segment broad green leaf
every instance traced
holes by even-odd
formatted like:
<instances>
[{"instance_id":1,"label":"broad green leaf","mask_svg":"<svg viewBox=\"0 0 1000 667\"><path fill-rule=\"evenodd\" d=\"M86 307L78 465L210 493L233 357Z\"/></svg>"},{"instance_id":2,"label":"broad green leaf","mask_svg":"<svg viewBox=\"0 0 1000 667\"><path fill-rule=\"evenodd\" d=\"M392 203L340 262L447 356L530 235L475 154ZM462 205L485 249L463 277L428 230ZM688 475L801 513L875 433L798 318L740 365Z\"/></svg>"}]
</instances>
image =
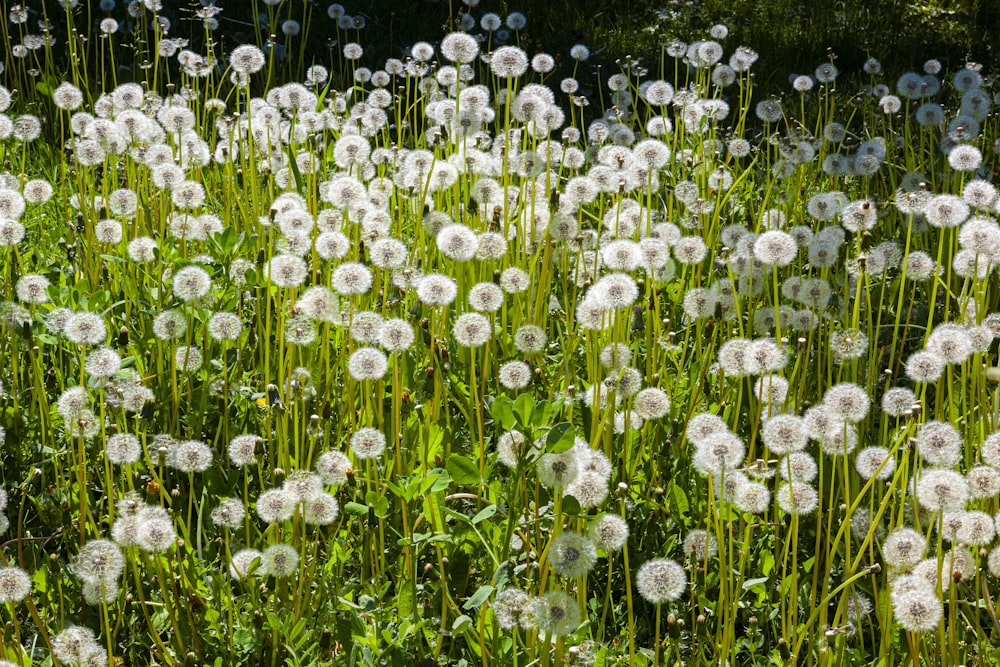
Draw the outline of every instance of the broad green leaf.
<instances>
[{"instance_id":1,"label":"broad green leaf","mask_svg":"<svg viewBox=\"0 0 1000 667\"><path fill-rule=\"evenodd\" d=\"M468 458L457 454L452 454L447 461L447 470L458 485L477 484L482 480L477 465Z\"/></svg>"},{"instance_id":2,"label":"broad green leaf","mask_svg":"<svg viewBox=\"0 0 1000 667\"><path fill-rule=\"evenodd\" d=\"M471 610L478 609L489 597L495 588L490 585L481 585L465 603L462 608L465 610Z\"/></svg>"},{"instance_id":3,"label":"broad green leaf","mask_svg":"<svg viewBox=\"0 0 1000 667\"><path fill-rule=\"evenodd\" d=\"M344 512L349 515L358 516L364 516L368 514L369 510L368 506L353 502L349 502L344 505Z\"/></svg>"},{"instance_id":4,"label":"broad green leaf","mask_svg":"<svg viewBox=\"0 0 1000 667\"><path fill-rule=\"evenodd\" d=\"M497 507L494 503L494 505L490 505L483 509L474 516L471 521L474 525L495 515L497 511Z\"/></svg>"}]
</instances>

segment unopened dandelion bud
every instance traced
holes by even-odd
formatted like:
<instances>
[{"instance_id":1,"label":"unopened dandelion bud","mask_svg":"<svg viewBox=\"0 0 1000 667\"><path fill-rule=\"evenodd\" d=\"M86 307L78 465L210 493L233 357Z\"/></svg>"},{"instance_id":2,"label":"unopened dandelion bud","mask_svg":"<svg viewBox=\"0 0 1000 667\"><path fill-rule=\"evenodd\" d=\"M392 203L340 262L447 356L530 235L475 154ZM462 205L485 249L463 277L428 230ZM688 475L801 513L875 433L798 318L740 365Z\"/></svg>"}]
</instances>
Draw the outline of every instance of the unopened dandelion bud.
<instances>
[{"instance_id":1,"label":"unopened dandelion bud","mask_svg":"<svg viewBox=\"0 0 1000 667\"><path fill-rule=\"evenodd\" d=\"M985 376L988 381L994 383L1000 383L1000 367L991 367L986 369Z\"/></svg>"},{"instance_id":2,"label":"unopened dandelion bud","mask_svg":"<svg viewBox=\"0 0 1000 667\"><path fill-rule=\"evenodd\" d=\"M178 488L173 488L170 493L171 497L176 499L176 498L180 497L181 493L180 489Z\"/></svg>"},{"instance_id":3,"label":"unopened dandelion bud","mask_svg":"<svg viewBox=\"0 0 1000 667\"><path fill-rule=\"evenodd\" d=\"M787 641L783 638L779 638L778 643L779 653L783 661L784 660L788 660L790 657L790 653Z\"/></svg>"}]
</instances>

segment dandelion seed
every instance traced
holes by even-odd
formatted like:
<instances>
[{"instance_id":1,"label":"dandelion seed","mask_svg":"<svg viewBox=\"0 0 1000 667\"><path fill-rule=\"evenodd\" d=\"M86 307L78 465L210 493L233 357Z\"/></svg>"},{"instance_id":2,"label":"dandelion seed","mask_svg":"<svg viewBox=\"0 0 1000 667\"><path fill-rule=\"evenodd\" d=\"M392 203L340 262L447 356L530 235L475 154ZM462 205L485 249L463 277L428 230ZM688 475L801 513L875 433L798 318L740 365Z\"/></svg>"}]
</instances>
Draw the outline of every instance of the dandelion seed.
<instances>
[{"instance_id":1,"label":"dandelion seed","mask_svg":"<svg viewBox=\"0 0 1000 667\"><path fill-rule=\"evenodd\" d=\"M31 592L31 579L25 571L17 567L10 566L8 567L0 567L0 603L17 603L22 601Z\"/></svg>"},{"instance_id":2,"label":"dandelion seed","mask_svg":"<svg viewBox=\"0 0 1000 667\"><path fill-rule=\"evenodd\" d=\"M265 574L279 578L290 576L295 573L298 568L299 560L298 552L295 547L287 544L276 544L267 548L261 556L261 568Z\"/></svg>"},{"instance_id":3,"label":"dandelion seed","mask_svg":"<svg viewBox=\"0 0 1000 667\"><path fill-rule=\"evenodd\" d=\"M779 507L785 512L791 515L806 515L812 513L818 505L818 494L808 483L792 481L783 483L778 489L776 496Z\"/></svg>"},{"instance_id":4,"label":"dandelion seed","mask_svg":"<svg viewBox=\"0 0 1000 667\"><path fill-rule=\"evenodd\" d=\"M351 437L351 448L357 458L362 459L378 458L383 452L385 448L385 438L384 434L376 429L368 427L364 427L354 432Z\"/></svg>"},{"instance_id":5,"label":"dandelion seed","mask_svg":"<svg viewBox=\"0 0 1000 667\"><path fill-rule=\"evenodd\" d=\"M636 576L636 587L641 596L647 601L653 604L660 604L678 599L682 596L687 586L687 577L682 567L674 561L667 559L654 559L642 564Z\"/></svg>"},{"instance_id":6,"label":"dandelion seed","mask_svg":"<svg viewBox=\"0 0 1000 667\"><path fill-rule=\"evenodd\" d=\"M564 532L553 540L549 549L549 562L552 569L555 573L568 579L586 576L596 563L596 546L587 537L578 533Z\"/></svg>"},{"instance_id":7,"label":"dandelion seed","mask_svg":"<svg viewBox=\"0 0 1000 667\"><path fill-rule=\"evenodd\" d=\"M240 580L247 576L253 570L262 574L266 574L260 570L263 562L262 559L263 554L259 551L255 549L244 549L234 553L229 568L230 576L235 579Z\"/></svg>"},{"instance_id":8,"label":"dandelion seed","mask_svg":"<svg viewBox=\"0 0 1000 667\"><path fill-rule=\"evenodd\" d=\"M465 313L456 318L453 328L453 333L458 344L464 347L479 347L489 341L492 336L492 325L486 317L477 313Z\"/></svg>"},{"instance_id":9,"label":"dandelion seed","mask_svg":"<svg viewBox=\"0 0 1000 667\"><path fill-rule=\"evenodd\" d=\"M515 588L506 588L498 592L495 600L491 607L501 629L508 630L525 624L527 614L532 601L531 597L525 592Z\"/></svg>"}]
</instances>

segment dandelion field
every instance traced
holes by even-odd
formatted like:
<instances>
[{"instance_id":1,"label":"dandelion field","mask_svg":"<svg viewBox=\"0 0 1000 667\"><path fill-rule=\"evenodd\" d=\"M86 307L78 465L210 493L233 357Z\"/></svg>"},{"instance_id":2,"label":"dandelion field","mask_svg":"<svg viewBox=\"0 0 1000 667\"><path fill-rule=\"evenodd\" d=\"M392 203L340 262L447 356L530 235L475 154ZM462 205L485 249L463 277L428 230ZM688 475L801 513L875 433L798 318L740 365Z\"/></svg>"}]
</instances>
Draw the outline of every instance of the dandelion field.
<instances>
[{"instance_id":1,"label":"dandelion field","mask_svg":"<svg viewBox=\"0 0 1000 667\"><path fill-rule=\"evenodd\" d=\"M104 1L5 5L0 138L0 665L999 665L1000 491L1000 198L993 183L1000 146L992 73L974 63L949 69L930 59L914 71L887 72L874 57L859 71L840 72L832 58L771 96L754 89L756 69L780 67L730 39L725 26L664 44L659 63L620 62L616 72L591 69L588 45L551 55L527 38L530 16L457 5L445 30L409 47L405 58L368 62L363 19L340 5L254 1L248 43L228 45L221 11L206 1L172 24L158 0ZM335 34L338 48L330 62L306 62L308 31Z\"/></svg>"}]
</instances>

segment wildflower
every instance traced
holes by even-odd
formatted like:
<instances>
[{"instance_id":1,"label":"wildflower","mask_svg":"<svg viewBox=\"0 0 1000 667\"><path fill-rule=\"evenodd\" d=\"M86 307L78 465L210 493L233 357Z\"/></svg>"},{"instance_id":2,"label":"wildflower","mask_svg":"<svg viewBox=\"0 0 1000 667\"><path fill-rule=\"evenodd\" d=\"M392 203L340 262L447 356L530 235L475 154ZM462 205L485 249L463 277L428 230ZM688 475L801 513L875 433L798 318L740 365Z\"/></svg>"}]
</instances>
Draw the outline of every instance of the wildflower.
<instances>
[{"instance_id":1,"label":"wildflower","mask_svg":"<svg viewBox=\"0 0 1000 667\"><path fill-rule=\"evenodd\" d=\"M351 464L349 458L341 452L334 451L325 453L319 457L314 465L315 472L319 474L325 484L330 485L340 486L346 483L348 474L351 470Z\"/></svg>"},{"instance_id":2,"label":"wildflower","mask_svg":"<svg viewBox=\"0 0 1000 667\"><path fill-rule=\"evenodd\" d=\"M609 491L607 479L598 473L587 471L581 471L571 483L565 488L565 495L575 497L582 509L600 506L607 498Z\"/></svg>"},{"instance_id":3,"label":"wildflower","mask_svg":"<svg viewBox=\"0 0 1000 667\"><path fill-rule=\"evenodd\" d=\"M176 444L169 449L166 462L168 466L185 473L204 472L211 465L213 457L211 450L206 444L198 440L187 440Z\"/></svg>"},{"instance_id":4,"label":"wildflower","mask_svg":"<svg viewBox=\"0 0 1000 667\"><path fill-rule=\"evenodd\" d=\"M332 230L328 230L319 234L315 240L314 245L318 256L323 260L339 259L345 256L350 248L350 242L344 234L338 231Z\"/></svg>"},{"instance_id":5,"label":"wildflower","mask_svg":"<svg viewBox=\"0 0 1000 667\"><path fill-rule=\"evenodd\" d=\"M569 53L570 57L578 62L583 61L588 59L590 55L590 50L586 45L580 44L576 44L570 48Z\"/></svg>"},{"instance_id":6,"label":"wildflower","mask_svg":"<svg viewBox=\"0 0 1000 667\"><path fill-rule=\"evenodd\" d=\"M752 481L747 481L738 485L732 497L732 501L741 511L753 514L761 514L767 511L770 505L771 496L770 491L767 486L760 482Z\"/></svg>"},{"instance_id":7,"label":"wildflower","mask_svg":"<svg viewBox=\"0 0 1000 667\"><path fill-rule=\"evenodd\" d=\"M761 434L762 440L771 453L779 455L804 449L808 441L808 435L803 418L793 415L782 415L778 414L764 421L763 428Z\"/></svg>"},{"instance_id":8,"label":"wildflower","mask_svg":"<svg viewBox=\"0 0 1000 667\"><path fill-rule=\"evenodd\" d=\"M516 588L505 588L497 593L496 599L491 606L498 623L502 629L509 630L525 623L527 612L532 600L528 594Z\"/></svg>"},{"instance_id":9,"label":"wildflower","mask_svg":"<svg viewBox=\"0 0 1000 667\"><path fill-rule=\"evenodd\" d=\"M261 557L261 569L267 574L279 578L292 575L297 570L299 561L299 555L297 550L291 545L281 543L272 545L265 550Z\"/></svg>"},{"instance_id":10,"label":"wildflower","mask_svg":"<svg viewBox=\"0 0 1000 667\"><path fill-rule=\"evenodd\" d=\"M277 254L271 258L268 264L267 275L271 282L280 287L296 287L303 283L308 273L307 263L299 257L289 254Z\"/></svg>"},{"instance_id":11,"label":"wildflower","mask_svg":"<svg viewBox=\"0 0 1000 667\"><path fill-rule=\"evenodd\" d=\"M165 509L157 506L147 506L138 513L135 531L135 543L145 550L155 552L163 552L170 548L176 540L177 535L169 515Z\"/></svg>"},{"instance_id":12,"label":"wildflower","mask_svg":"<svg viewBox=\"0 0 1000 667\"><path fill-rule=\"evenodd\" d=\"M957 227L969 217L970 211L969 205L961 198L956 195L942 194L931 197L922 209L927 222L931 227L944 228Z\"/></svg>"},{"instance_id":13,"label":"wildflower","mask_svg":"<svg viewBox=\"0 0 1000 667\"><path fill-rule=\"evenodd\" d=\"M810 482L814 480L818 473L818 467L812 456L805 452L797 451L789 454L780 460L778 464L778 470L782 478L787 481L794 482Z\"/></svg>"},{"instance_id":14,"label":"wildflower","mask_svg":"<svg viewBox=\"0 0 1000 667\"><path fill-rule=\"evenodd\" d=\"M260 519L270 524L291 519L295 511L297 501L294 495L284 488L276 488L265 491L258 496L256 503L256 511Z\"/></svg>"},{"instance_id":15,"label":"wildflower","mask_svg":"<svg viewBox=\"0 0 1000 667\"><path fill-rule=\"evenodd\" d=\"M741 464L745 455L745 446L742 440L734 434L727 431L709 435L697 443L692 461L695 470L704 475L718 476L726 472L734 470Z\"/></svg>"},{"instance_id":16,"label":"wildflower","mask_svg":"<svg viewBox=\"0 0 1000 667\"><path fill-rule=\"evenodd\" d=\"M633 409L639 417L645 420L662 418L669 412L671 405L668 395L662 389L650 387L642 390L633 398Z\"/></svg>"},{"instance_id":17,"label":"wildflower","mask_svg":"<svg viewBox=\"0 0 1000 667\"><path fill-rule=\"evenodd\" d=\"M501 272L500 282L500 286L503 291L509 294L520 293L528 289L530 282L530 278L527 272L517 267L511 267ZM483 248L481 243L480 248Z\"/></svg>"},{"instance_id":18,"label":"wildflower","mask_svg":"<svg viewBox=\"0 0 1000 667\"><path fill-rule=\"evenodd\" d=\"M413 344L415 337L412 327L405 320L399 319L390 319L382 323L377 332L377 341L386 351L391 352L403 351L407 349Z\"/></svg>"},{"instance_id":19,"label":"wildflower","mask_svg":"<svg viewBox=\"0 0 1000 667\"><path fill-rule=\"evenodd\" d=\"M956 428L949 423L937 421L931 421L922 425L915 438L916 449L926 462L934 466L947 467L954 467L962 457L962 439Z\"/></svg>"},{"instance_id":20,"label":"wildflower","mask_svg":"<svg viewBox=\"0 0 1000 667\"><path fill-rule=\"evenodd\" d=\"M335 291L344 296L366 294L371 288L373 279L371 271L362 264L354 262L345 262L335 268L332 275L332 286Z\"/></svg>"},{"instance_id":21,"label":"wildflower","mask_svg":"<svg viewBox=\"0 0 1000 667\"><path fill-rule=\"evenodd\" d=\"M351 354L348 361L348 371L352 378L357 381L381 379L388 370L388 362L386 356L376 348L362 347Z\"/></svg>"},{"instance_id":22,"label":"wildflower","mask_svg":"<svg viewBox=\"0 0 1000 667\"><path fill-rule=\"evenodd\" d=\"M908 378L915 382L921 383L934 382L938 380L943 372L945 364L944 360L938 355L929 351L919 351L910 355L906 361L905 372Z\"/></svg>"},{"instance_id":23,"label":"wildflower","mask_svg":"<svg viewBox=\"0 0 1000 667\"><path fill-rule=\"evenodd\" d=\"M978 465L970 469L966 474L966 478L969 488L971 497L976 498L992 498L1000 494L1000 472L994 467L990 465Z\"/></svg>"},{"instance_id":24,"label":"wildflower","mask_svg":"<svg viewBox=\"0 0 1000 667\"><path fill-rule=\"evenodd\" d=\"M852 423L861 422L867 415L871 401L864 389L857 385L850 383L842 383L829 388L824 395L823 405L834 419Z\"/></svg>"},{"instance_id":25,"label":"wildflower","mask_svg":"<svg viewBox=\"0 0 1000 667\"><path fill-rule=\"evenodd\" d=\"M934 328L927 340L925 348L928 352L934 353L946 364L961 364L972 354L973 350L971 338L966 328L960 325L948 324L943 324Z\"/></svg>"},{"instance_id":26,"label":"wildflower","mask_svg":"<svg viewBox=\"0 0 1000 667\"><path fill-rule=\"evenodd\" d=\"M915 486L916 496L921 505L932 511L943 510L961 510L969 494L968 483L960 473L951 470L939 469L924 470Z\"/></svg>"},{"instance_id":27,"label":"wildflower","mask_svg":"<svg viewBox=\"0 0 1000 667\"><path fill-rule=\"evenodd\" d=\"M940 622L943 615L943 607L932 586L917 586L907 587L902 590L898 581L893 590L892 598L894 615L902 627L910 632L927 632L935 630Z\"/></svg>"},{"instance_id":28,"label":"wildflower","mask_svg":"<svg viewBox=\"0 0 1000 667\"><path fill-rule=\"evenodd\" d=\"M85 371L93 378L103 379L109 377L118 371L121 366L121 358L119 354L112 349L107 347L102 347L90 353L87 358L85 364Z\"/></svg>"},{"instance_id":29,"label":"wildflower","mask_svg":"<svg viewBox=\"0 0 1000 667\"><path fill-rule=\"evenodd\" d=\"M525 73L529 64L527 56L523 50L515 46L501 46L490 55L490 67L493 73L498 77L502 79L507 79L520 76Z\"/></svg>"},{"instance_id":30,"label":"wildflower","mask_svg":"<svg viewBox=\"0 0 1000 667\"><path fill-rule=\"evenodd\" d=\"M887 390L883 395L881 403L883 411L891 416L898 417L902 416L913 407L916 402L916 397L913 391L906 388L898 387L894 387Z\"/></svg>"},{"instance_id":31,"label":"wildflower","mask_svg":"<svg viewBox=\"0 0 1000 667\"><path fill-rule=\"evenodd\" d=\"M868 338L862 331L855 329L833 331L830 334L830 346L836 359L840 360L849 359L856 359L862 357L868 349Z\"/></svg>"},{"instance_id":32,"label":"wildflower","mask_svg":"<svg viewBox=\"0 0 1000 667\"><path fill-rule=\"evenodd\" d=\"M244 549L233 554L229 569L230 575L233 578L239 580L250 574L252 569L258 571L262 561L262 553L255 549Z\"/></svg>"},{"instance_id":33,"label":"wildflower","mask_svg":"<svg viewBox=\"0 0 1000 667\"><path fill-rule=\"evenodd\" d=\"M708 249L703 239L698 236L684 236L677 241L673 246L674 256L679 263L687 265L693 265L698 264L704 260L708 253Z\"/></svg>"},{"instance_id":34,"label":"wildflower","mask_svg":"<svg viewBox=\"0 0 1000 667\"><path fill-rule=\"evenodd\" d=\"M416 289L418 299L423 303L430 306L442 306L450 304L455 298L457 294L457 286L454 280L441 274L429 274L422 277L419 281Z\"/></svg>"},{"instance_id":35,"label":"wildflower","mask_svg":"<svg viewBox=\"0 0 1000 667\"><path fill-rule=\"evenodd\" d=\"M105 446L105 455L110 463L118 465L125 465L134 463L138 460L142 453L142 448L137 438L133 434L114 434L107 439Z\"/></svg>"},{"instance_id":36,"label":"wildflower","mask_svg":"<svg viewBox=\"0 0 1000 667\"><path fill-rule=\"evenodd\" d=\"M456 261L468 261L475 256L478 246L478 239L474 232L464 225L455 223L444 226L438 233L436 239L438 249L445 256Z\"/></svg>"},{"instance_id":37,"label":"wildflower","mask_svg":"<svg viewBox=\"0 0 1000 667\"><path fill-rule=\"evenodd\" d=\"M760 120L766 123L774 123L778 121L782 118L783 113L779 102L775 100L769 99L758 102L755 108L755 113ZM732 66L734 70L741 71L738 67Z\"/></svg>"},{"instance_id":38,"label":"wildflower","mask_svg":"<svg viewBox=\"0 0 1000 667\"><path fill-rule=\"evenodd\" d=\"M303 517L307 524L314 525L328 525L334 521L339 514L339 505L335 497L327 493L320 493L305 500Z\"/></svg>"},{"instance_id":39,"label":"wildflower","mask_svg":"<svg viewBox=\"0 0 1000 667\"><path fill-rule=\"evenodd\" d=\"M668 559L653 559L645 563L640 567L636 577L636 584L638 591L643 598L653 604L660 604L680 598L687 586L687 577L682 567L677 563Z\"/></svg>"},{"instance_id":40,"label":"wildflower","mask_svg":"<svg viewBox=\"0 0 1000 667\"><path fill-rule=\"evenodd\" d=\"M376 429L368 427L363 427L354 432L351 437L351 448L357 458L361 459L376 458L380 456L384 450L385 446L385 438L384 434Z\"/></svg>"},{"instance_id":41,"label":"wildflower","mask_svg":"<svg viewBox=\"0 0 1000 667\"><path fill-rule=\"evenodd\" d=\"M453 333L458 344L464 347L478 347L489 341L492 336L492 326L487 318L477 313L465 313L456 318L453 328Z\"/></svg>"},{"instance_id":42,"label":"wildflower","mask_svg":"<svg viewBox=\"0 0 1000 667\"><path fill-rule=\"evenodd\" d=\"M479 45L477 40L472 36L462 32L453 32L448 35L441 41L440 48L442 54L451 62L464 63L470 63L474 61L479 51Z\"/></svg>"},{"instance_id":43,"label":"wildflower","mask_svg":"<svg viewBox=\"0 0 1000 667\"><path fill-rule=\"evenodd\" d=\"M521 389L527 386L531 382L532 374L530 367L526 363L519 361L514 361L503 364L499 370L498 378L501 384L508 389Z\"/></svg>"},{"instance_id":44,"label":"wildflower","mask_svg":"<svg viewBox=\"0 0 1000 667\"><path fill-rule=\"evenodd\" d=\"M855 468L862 479L868 480L873 477L884 480L891 478L895 470L895 461L889 454L887 448L874 446L865 448L858 452L855 458Z\"/></svg>"},{"instance_id":45,"label":"wildflower","mask_svg":"<svg viewBox=\"0 0 1000 667\"><path fill-rule=\"evenodd\" d=\"M200 369L203 363L203 357L200 350L195 346L181 346L175 351L174 358L175 365L180 372L195 372Z\"/></svg>"},{"instance_id":46,"label":"wildflower","mask_svg":"<svg viewBox=\"0 0 1000 667\"><path fill-rule=\"evenodd\" d=\"M550 591L541 597L534 600L531 605L531 617L539 632L554 636L561 636L571 634L580 623L582 614L575 597L561 591Z\"/></svg>"},{"instance_id":47,"label":"wildflower","mask_svg":"<svg viewBox=\"0 0 1000 667\"><path fill-rule=\"evenodd\" d=\"M241 74L253 74L261 70L265 64L265 55L257 46L249 44L245 44L235 47L230 54L230 65L233 70Z\"/></svg>"},{"instance_id":48,"label":"wildflower","mask_svg":"<svg viewBox=\"0 0 1000 667\"><path fill-rule=\"evenodd\" d=\"M627 521L618 515L606 513L601 515L592 521L588 530L588 535L597 547L608 552L620 550L625 544L629 535L629 527Z\"/></svg>"},{"instance_id":49,"label":"wildflower","mask_svg":"<svg viewBox=\"0 0 1000 667\"><path fill-rule=\"evenodd\" d=\"M256 462L255 449L257 444L263 441L258 435L244 434L233 437L228 446L227 452L232 463L239 468Z\"/></svg>"},{"instance_id":50,"label":"wildflower","mask_svg":"<svg viewBox=\"0 0 1000 667\"><path fill-rule=\"evenodd\" d=\"M993 518L984 512L977 511L964 512L961 525L954 536L954 541L962 545L983 547L987 546L992 542L996 532Z\"/></svg>"},{"instance_id":51,"label":"wildflower","mask_svg":"<svg viewBox=\"0 0 1000 667\"><path fill-rule=\"evenodd\" d=\"M173 294L182 300L187 302L206 296L211 288L211 279L204 269L195 265L189 265L177 271L173 276Z\"/></svg>"},{"instance_id":52,"label":"wildflower","mask_svg":"<svg viewBox=\"0 0 1000 667\"><path fill-rule=\"evenodd\" d=\"M553 540L549 549L549 562L552 569L555 573L569 579L584 576L591 570L596 563L596 548L593 542L583 535L572 532L564 532Z\"/></svg>"},{"instance_id":53,"label":"wildflower","mask_svg":"<svg viewBox=\"0 0 1000 667\"><path fill-rule=\"evenodd\" d=\"M478 283L469 290L468 300L471 307L480 312L487 312L492 313L498 311L502 305L503 301L503 290L498 286L492 283Z\"/></svg>"},{"instance_id":54,"label":"wildflower","mask_svg":"<svg viewBox=\"0 0 1000 667\"><path fill-rule=\"evenodd\" d=\"M83 95L79 88L67 82L63 82L52 93L54 105L61 110L70 111L75 110L81 106L83 102Z\"/></svg>"},{"instance_id":55,"label":"wildflower","mask_svg":"<svg viewBox=\"0 0 1000 667\"><path fill-rule=\"evenodd\" d=\"M537 461L537 472L540 483L547 488L559 489L564 488L574 481L579 471L578 461L572 449L561 453L550 453L542 455Z\"/></svg>"},{"instance_id":56,"label":"wildflower","mask_svg":"<svg viewBox=\"0 0 1000 667\"><path fill-rule=\"evenodd\" d=\"M127 250L129 258L136 263L145 263L153 261L156 257L157 245L155 240L149 237L138 237L129 242Z\"/></svg>"},{"instance_id":57,"label":"wildflower","mask_svg":"<svg viewBox=\"0 0 1000 667\"><path fill-rule=\"evenodd\" d=\"M242 525L246 512L242 501L237 498L225 498L211 511L210 518L214 525L232 529L237 529Z\"/></svg>"},{"instance_id":58,"label":"wildflower","mask_svg":"<svg viewBox=\"0 0 1000 667\"><path fill-rule=\"evenodd\" d=\"M683 551L692 563L703 563L707 560L715 556L718 550L717 540L715 536L702 529L695 529L688 532L683 541Z\"/></svg>"},{"instance_id":59,"label":"wildflower","mask_svg":"<svg viewBox=\"0 0 1000 667\"><path fill-rule=\"evenodd\" d=\"M242 323L239 317L233 313L223 312L216 312L210 318L207 326L209 334L213 339L221 341L227 341L236 340L240 335L242 331Z\"/></svg>"},{"instance_id":60,"label":"wildflower","mask_svg":"<svg viewBox=\"0 0 1000 667\"><path fill-rule=\"evenodd\" d=\"M51 642L53 656L62 663L74 665L104 665L107 661L106 651L97 642L94 632L81 626L71 626L52 637Z\"/></svg>"},{"instance_id":61,"label":"wildflower","mask_svg":"<svg viewBox=\"0 0 1000 667\"><path fill-rule=\"evenodd\" d=\"M63 333L71 342L81 345L97 345L105 342L107 334L103 318L95 313L83 311L75 313L68 318L63 329Z\"/></svg>"},{"instance_id":62,"label":"wildflower","mask_svg":"<svg viewBox=\"0 0 1000 667\"><path fill-rule=\"evenodd\" d=\"M816 509L818 502L818 493L805 482L790 481L782 484L777 490L777 501L782 510L791 515L802 515L809 514Z\"/></svg>"},{"instance_id":63,"label":"wildflower","mask_svg":"<svg viewBox=\"0 0 1000 667\"><path fill-rule=\"evenodd\" d=\"M6 567L0 567L0 603L17 603L24 599L31 591L31 579L25 571L17 567L11 566Z\"/></svg>"}]
</instances>

